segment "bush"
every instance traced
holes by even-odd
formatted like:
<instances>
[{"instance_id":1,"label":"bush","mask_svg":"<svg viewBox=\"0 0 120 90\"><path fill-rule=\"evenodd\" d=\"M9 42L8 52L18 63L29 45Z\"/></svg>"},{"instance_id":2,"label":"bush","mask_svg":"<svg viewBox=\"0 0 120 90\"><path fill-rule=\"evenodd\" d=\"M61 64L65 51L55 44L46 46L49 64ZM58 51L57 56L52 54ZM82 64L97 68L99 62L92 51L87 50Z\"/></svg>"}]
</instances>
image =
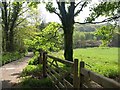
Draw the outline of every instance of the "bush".
<instances>
[{"instance_id":1,"label":"bush","mask_svg":"<svg viewBox=\"0 0 120 90\"><path fill-rule=\"evenodd\" d=\"M28 65L23 69L21 77L22 75L22 77L25 76L33 75L37 75L41 74L42 70L42 65Z\"/></svg>"},{"instance_id":2,"label":"bush","mask_svg":"<svg viewBox=\"0 0 120 90\"><path fill-rule=\"evenodd\" d=\"M22 80L21 85L22 83L22 87L31 88L52 88L52 83L50 79L48 78L38 79L30 77L26 77Z\"/></svg>"},{"instance_id":3,"label":"bush","mask_svg":"<svg viewBox=\"0 0 120 90\"><path fill-rule=\"evenodd\" d=\"M16 51L17 52L11 52L13 53L7 52L2 54L2 65L6 64L15 60L17 60L24 56L26 54L24 53L20 53Z\"/></svg>"},{"instance_id":4,"label":"bush","mask_svg":"<svg viewBox=\"0 0 120 90\"><path fill-rule=\"evenodd\" d=\"M52 83L50 79L48 78L42 78L42 65L41 64L39 65L26 65L28 66L24 68L21 75L22 79L21 77L21 84L20 82L21 88L51 88L52 87Z\"/></svg>"},{"instance_id":5,"label":"bush","mask_svg":"<svg viewBox=\"0 0 120 90\"><path fill-rule=\"evenodd\" d=\"M38 57L39 57L39 53L37 52L35 52L35 55L29 60L28 65L35 65L39 64Z\"/></svg>"}]
</instances>

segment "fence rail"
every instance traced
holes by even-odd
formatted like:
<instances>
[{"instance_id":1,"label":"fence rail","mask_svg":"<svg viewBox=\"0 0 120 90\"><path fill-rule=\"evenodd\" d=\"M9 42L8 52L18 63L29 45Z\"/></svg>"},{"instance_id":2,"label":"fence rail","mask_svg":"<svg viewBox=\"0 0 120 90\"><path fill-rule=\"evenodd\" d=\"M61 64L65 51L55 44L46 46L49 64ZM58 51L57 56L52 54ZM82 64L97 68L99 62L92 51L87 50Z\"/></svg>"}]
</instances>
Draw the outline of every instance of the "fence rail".
<instances>
[{"instance_id":1,"label":"fence rail","mask_svg":"<svg viewBox=\"0 0 120 90\"><path fill-rule=\"evenodd\" d=\"M85 68L84 69L85 63L84 62L80 62L80 76L81 82L80 80L81 84L81 86L82 88L85 82L86 84L86 81L84 79L86 78L90 80L95 82L101 86L105 88L120 88L120 83L117 82L109 78L108 78L96 73ZM88 87L90 86L89 84ZM88 81L87 80L87 82L88 82Z\"/></svg>"},{"instance_id":2,"label":"fence rail","mask_svg":"<svg viewBox=\"0 0 120 90\"><path fill-rule=\"evenodd\" d=\"M64 88L92 88L92 86L90 82L93 81L99 85L103 88L120 88L120 83L117 82L111 79L98 74L85 68L85 64L82 60L80 63L80 67L78 70L78 59L74 59L74 61L73 62L65 60L60 59L53 56L47 54L47 52L45 52L41 50L40 49L40 53L39 62L43 64L43 77L49 77L53 83L53 84L57 89ZM62 65L62 67L60 66L59 65L60 62ZM67 66L67 69L66 67L63 69L64 66ZM78 73L79 71L79 75Z\"/></svg>"}]
</instances>

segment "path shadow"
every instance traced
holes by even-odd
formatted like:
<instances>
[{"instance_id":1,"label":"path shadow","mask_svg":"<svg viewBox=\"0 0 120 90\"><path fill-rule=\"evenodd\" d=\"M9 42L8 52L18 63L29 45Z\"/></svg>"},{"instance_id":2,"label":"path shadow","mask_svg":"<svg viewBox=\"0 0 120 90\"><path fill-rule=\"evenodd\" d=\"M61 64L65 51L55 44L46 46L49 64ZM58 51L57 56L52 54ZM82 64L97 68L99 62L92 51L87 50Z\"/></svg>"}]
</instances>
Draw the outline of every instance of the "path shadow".
<instances>
[{"instance_id":1,"label":"path shadow","mask_svg":"<svg viewBox=\"0 0 120 90\"><path fill-rule=\"evenodd\" d=\"M16 76L17 74L17 78L20 78L21 76L21 72L17 73L12 73L11 76Z\"/></svg>"},{"instance_id":2,"label":"path shadow","mask_svg":"<svg viewBox=\"0 0 120 90\"><path fill-rule=\"evenodd\" d=\"M20 89L21 90L20 86L19 88L19 83L13 83L9 81L11 80L5 80L3 81L2 82L2 89L0 90L15 90L13 89L17 90Z\"/></svg>"},{"instance_id":3,"label":"path shadow","mask_svg":"<svg viewBox=\"0 0 120 90\"><path fill-rule=\"evenodd\" d=\"M0 88L0 90L44 90L48 89L46 90L50 89L51 90L50 88L40 88L30 87L32 88L28 87L22 87L20 83L11 83L10 80L5 80L3 81L2 82L2 88ZM55 88L55 90L56 90L56 89Z\"/></svg>"},{"instance_id":4,"label":"path shadow","mask_svg":"<svg viewBox=\"0 0 120 90\"><path fill-rule=\"evenodd\" d=\"M2 89L7 88L11 88L13 86L11 85L15 85L9 81L11 80L3 80L2 83Z\"/></svg>"}]
</instances>

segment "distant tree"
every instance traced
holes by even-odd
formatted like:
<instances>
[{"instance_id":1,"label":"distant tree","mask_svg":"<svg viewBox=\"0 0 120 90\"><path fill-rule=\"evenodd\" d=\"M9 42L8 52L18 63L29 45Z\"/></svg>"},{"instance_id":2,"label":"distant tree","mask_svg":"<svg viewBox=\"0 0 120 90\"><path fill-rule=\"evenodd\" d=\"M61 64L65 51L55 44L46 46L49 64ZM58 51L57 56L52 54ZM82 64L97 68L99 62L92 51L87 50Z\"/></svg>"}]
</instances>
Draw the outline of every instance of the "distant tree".
<instances>
[{"instance_id":1,"label":"distant tree","mask_svg":"<svg viewBox=\"0 0 120 90\"><path fill-rule=\"evenodd\" d=\"M111 25L106 25L108 26L103 26L97 29L96 33L95 34L96 36L100 36L102 41L102 45L100 45L104 47L108 46L108 45L111 41L113 37L114 33L115 26Z\"/></svg>"},{"instance_id":2,"label":"distant tree","mask_svg":"<svg viewBox=\"0 0 120 90\"><path fill-rule=\"evenodd\" d=\"M80 39L80 32L79 31L75 31L73 35L73 48L77 48L78 46L78 42Z\"/></svg>"},{"instance_id":3,"label":"distant tree","mask_svg":"<svg viewBox=\"0 0 120 90\"><path fill-rule=\"evenodd\" d=\"M87 40L94 40L95 37L94 32L85 32L86 41Z\"/></svg>"}]
</instances>

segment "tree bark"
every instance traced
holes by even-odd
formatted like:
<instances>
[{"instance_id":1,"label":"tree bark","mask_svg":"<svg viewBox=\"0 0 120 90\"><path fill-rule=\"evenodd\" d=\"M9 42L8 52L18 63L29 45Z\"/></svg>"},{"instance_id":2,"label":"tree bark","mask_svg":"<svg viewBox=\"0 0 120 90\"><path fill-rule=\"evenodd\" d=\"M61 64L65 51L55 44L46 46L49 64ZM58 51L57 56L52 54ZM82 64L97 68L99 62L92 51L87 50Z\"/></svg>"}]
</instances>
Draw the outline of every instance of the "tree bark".
<instances>
[{"instance_id":1,"label":"tree bark","mask_svg":"<svg viewBox=\"0 0 120 90\"><path fill-rule=\"evenodd\" d=\"M71 27L67 28L65 28L64 37L64 55L65 59L69 61L73 61L73 28Z\"/></svg>"},{"instance_id":2,"label":"tree bark","mask_svg":"<svg viewBox=\"0 0 120 90\"><path fill-rule=\"evenodd\" d=\"M9 45L9 50L10 52L14 51L14 37L13 30L11 30L9 36L9 42L10 40Z\"/></svg>"}]
</instances>

